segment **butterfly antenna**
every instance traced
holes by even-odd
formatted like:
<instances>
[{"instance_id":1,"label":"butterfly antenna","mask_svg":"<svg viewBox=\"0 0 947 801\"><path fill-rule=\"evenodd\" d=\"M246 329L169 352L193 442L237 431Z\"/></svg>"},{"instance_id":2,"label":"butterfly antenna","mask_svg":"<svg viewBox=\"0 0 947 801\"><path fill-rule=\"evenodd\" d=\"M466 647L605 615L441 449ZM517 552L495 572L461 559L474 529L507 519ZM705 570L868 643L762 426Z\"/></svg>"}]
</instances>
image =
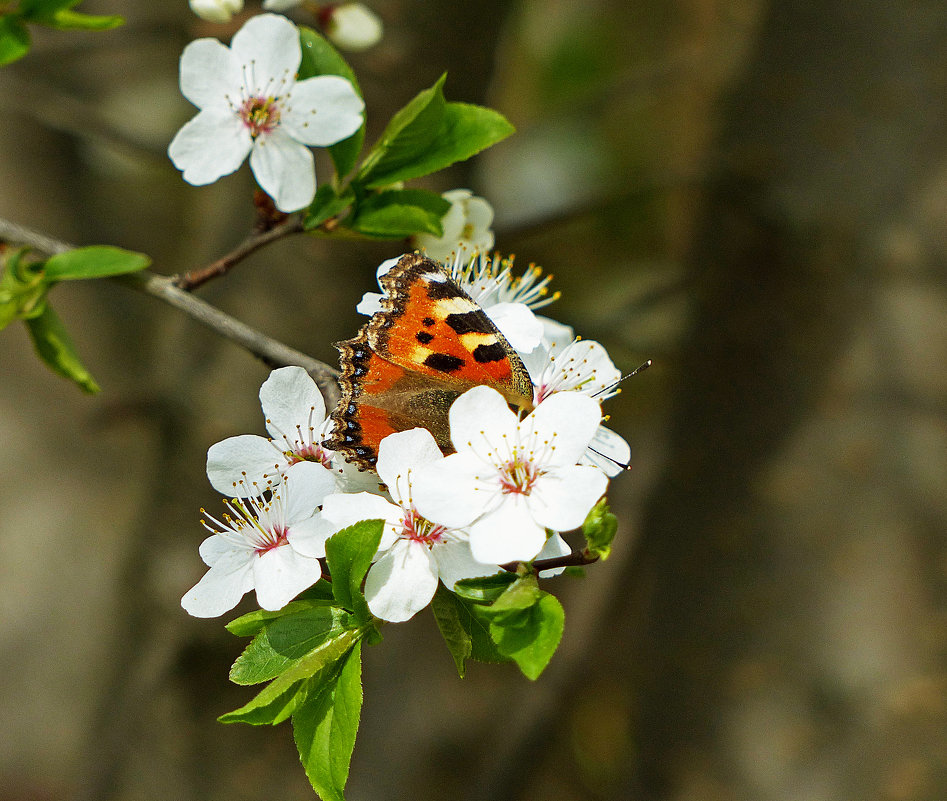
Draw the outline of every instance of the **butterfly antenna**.
<instances>
[{"instance_id":1,"label":"butterfly antenna","mask_svg":"<svg viewBox=\"0 0 947 801\"><path fill-rule=\"evenodd\" d=\"M652 365L652 360L648 359L631 372L619 378L615 381L592 394L593 397L609 392L625 380L630 378L644 371Z\"/></svg>"},{"instance_id":2,"label":"butterfly antenna","mask_svg":"<svg viewBox=\"0 0 947 801\"><path fill-rule=\"evenodd\" d=\"M589 445L588 450L605 460L611 462L616 466L625 471L629 471L633 468L630 463L625 463L603 453L590 446Z\"/></svg>"}]
</instances>

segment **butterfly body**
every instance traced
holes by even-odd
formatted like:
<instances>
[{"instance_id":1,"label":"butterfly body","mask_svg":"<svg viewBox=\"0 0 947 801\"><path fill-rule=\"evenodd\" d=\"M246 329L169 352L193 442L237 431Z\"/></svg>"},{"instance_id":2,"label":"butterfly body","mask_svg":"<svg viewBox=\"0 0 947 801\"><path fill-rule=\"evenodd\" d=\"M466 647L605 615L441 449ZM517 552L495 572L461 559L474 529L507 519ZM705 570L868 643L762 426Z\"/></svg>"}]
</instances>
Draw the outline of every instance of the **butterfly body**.
<instances>
[{"instance_id":1,"label":"butterfly body","mask_svg":"<svg viewBox=\"0 0 947 801\"><path fill-rule=\"evenodd\" d=\"M454 400L470 388L484 384L498 390L512 406L529 412L533 407L533 387L524 364L483 310L455 283L438 263L417 254L407 254L380 280L385 291L381 308L354 338L337 343L342 359L342 398L331 416L335 424L333 436L324 443L364 469L374 468L379 442L388 434L420 426L428 429L444 452L451 452L448 412Z\"/></svg>"}]
</instances>

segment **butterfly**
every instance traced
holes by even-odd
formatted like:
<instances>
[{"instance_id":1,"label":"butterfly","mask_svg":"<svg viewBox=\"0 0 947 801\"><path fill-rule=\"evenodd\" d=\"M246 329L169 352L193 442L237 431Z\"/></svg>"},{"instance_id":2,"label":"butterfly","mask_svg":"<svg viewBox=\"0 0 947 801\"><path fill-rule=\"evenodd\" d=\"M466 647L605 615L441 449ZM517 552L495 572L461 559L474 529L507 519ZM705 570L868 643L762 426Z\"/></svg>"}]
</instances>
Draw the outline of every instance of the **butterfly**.
<instances>
[{"instance_id":1,"label":"butterfly","mask_svg":"<svg viewBox=\"0 0 947 801\"><path fill-rule=\"evenodd\" d=\"M382 308L362 327L356 337L335 344L341 355L341 398L331 417L334 423L333 435L322 444L363 469L374 469L381 440L390 433L420 427L428 429L443 452L452 452L448 415L452 402L467 390L485 384L500 392L513 407L528 412L533 410L533 385L522 361L484 311L452 279L440 264L415 252L404 256L380 279L384 293Z\"/></svg>"}]
</instances>

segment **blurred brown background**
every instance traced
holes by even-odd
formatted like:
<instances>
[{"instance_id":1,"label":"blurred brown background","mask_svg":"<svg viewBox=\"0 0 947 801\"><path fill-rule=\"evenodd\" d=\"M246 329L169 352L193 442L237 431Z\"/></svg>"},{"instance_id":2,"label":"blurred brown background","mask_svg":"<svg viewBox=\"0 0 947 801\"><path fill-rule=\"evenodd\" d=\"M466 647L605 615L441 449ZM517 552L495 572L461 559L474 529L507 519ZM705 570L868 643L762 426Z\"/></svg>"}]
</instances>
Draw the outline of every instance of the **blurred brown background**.
<instances>
[{"instance_id":1,"label":"blurred brown background","mask_svg":"<svg viewBox=\"0 0 947 801\"><path fill-rule=\"evenodd\" d=\"M737 801L939 801L947 796L945 633L947 474L947 4L922 0L639 0L483 2L375 0L387 33L377 48L350 57L367 96L371 142L393 111L447 70L449 99L492 104L518 125L518 135L426 186L470 187L496 204L498 248L552 271L564 297L549 313L604 343L624 370L651 356L656 364L611 402L612 424L632 442L634 471L614 481L610 495L622 523L613 559L555 587L567 610L566 639L545 676L531 684L510 667L474 665L460 681L428 613L387 631L383 645L365 652L365 708L348 788L352 799ZM225 677L242 644L215 622L188 619L178 599L200 577L198 507L218 504L203 475L205 448L227 435L263 431L256 395L267 369L171 310L112 283L58 287L52 298L104 392L91 399L39 366L19 325L0 333L0 800L311 799L288 728L221 726L214 718L250 697ZM207 34L227 40L235 28L201 23L184 4L98 0L82 8L127 15L125 28L98 35L44 33L27 59L0 71L0 215L76 243L115 243L153 254L157 271L171 273L205 264L241 240L252 222L248 170L203 189L186 186L163 153L175 130L194 112L177 91L177 59L186 41ZM397 244L340 244L297 238L268 248L199 295L287 343L326 361L360 323L353 307Z\"/></svg>"}]
</instances>

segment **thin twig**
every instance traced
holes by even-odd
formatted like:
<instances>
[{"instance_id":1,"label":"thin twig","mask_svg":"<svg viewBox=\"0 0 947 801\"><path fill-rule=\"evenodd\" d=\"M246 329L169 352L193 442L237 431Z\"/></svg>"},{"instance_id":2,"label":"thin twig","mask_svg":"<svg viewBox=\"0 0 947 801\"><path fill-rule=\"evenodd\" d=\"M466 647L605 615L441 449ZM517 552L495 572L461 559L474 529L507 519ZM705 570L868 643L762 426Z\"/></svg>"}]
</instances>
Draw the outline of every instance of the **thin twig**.
<instances>
[{"instance_id":1,"label":"thin twig","mask_svg":"<svg viewBox=\"0 0 947 801\"><path fill-rule=\"evenodd\" d=\"M195 270L189 271L175 278L173 282L180 289L190 291L215 278L226 274L232 267L257 250L272 242L287 236L303 232L302 217L292 216L283 222L263 232L251 235L232 251L206 266Z\"/></svg>"},{"instance_id":2,"label":"thin twig","mask_svg":"<svg viewBox=\"0 0 947 801\"><path fill-rule=\"evenodd\" d=\"M175 279L145 270L135 273L112 277L110 280L163 301L227 339L241 346L271 367L298 365L307 370L316 382L329 404L334 404L338 396L338 373L335 369L256 330L175 285ZM51 255L75 249L73 245L52 238L0 217L0 240L27 245Z\"/></svg>"},{"instance_id":3,"label":"thin twig","mask_svg":"<svg viewBox=\"0 0 947 801\"><path fill-rule=\"evenodd\" d=\"M572 552L567 555L536 560L532 562L532 566L537 571L575 566L583 566L598 562L599 556L590 555L586 550ZM508 572L517 572L519 561L498 565Z\"/></svg>"}]
</instances>

